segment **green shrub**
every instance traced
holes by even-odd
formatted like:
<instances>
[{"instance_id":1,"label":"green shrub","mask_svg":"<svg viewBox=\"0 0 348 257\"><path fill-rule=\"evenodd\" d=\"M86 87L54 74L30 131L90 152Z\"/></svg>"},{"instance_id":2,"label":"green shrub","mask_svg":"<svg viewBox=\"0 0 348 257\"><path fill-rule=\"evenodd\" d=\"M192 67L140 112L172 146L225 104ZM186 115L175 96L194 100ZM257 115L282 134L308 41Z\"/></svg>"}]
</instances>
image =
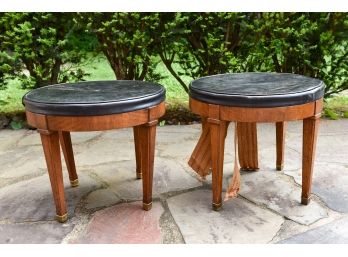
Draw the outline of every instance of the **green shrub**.
<instances>
[{"instance_id":1,"label":"green shrub","mask_svg":"<svg viewBox=\"0 0 348 257\"><path fill-rule=\"evenodd\" d=\"M240 70L242 59L242 41L245 32L246 22L250 19L249 14L237 13L172 13L170 14L161 14L160 30L161 34L155 39L157 42L157 50L163 62L171 73L188 93L188 87L183 81L180 76L184 75L189 76L193 79L203 76ZM184 72L180 73L172 67L174 63L178 63Z\"/></svg>"},{"instance_id":2,"label":"green shrub","mask_svg":"<svg viewBox=\"0 0 348 257\"><path fill-rule=\"evenodd\" d=\"M250 71L295 73L318 78L324 81L326 85L325 98L348 88L348 13L174 13L161 15L160 36L156 37L159 55L167 68L187 92L189 87L183 82L180 76L184 75L189 76L193 79L203 76L229 72L250 72ZM173 67L173 63L178 63L184 71L181 75Z\"/></svg>"},{"instance_id":3,"label":"green shrub","mask_svg":"<svg viewBox=\"0 0 348 257\"><path fill-rule=\"evenodd\" d=\"M133 79L142 80L147 79L157 80L160 76L154 72L157 63L153 58L154 40L154 33L158 27L158 14L146 13L80 13L78 21L86 26L87 30L95 35L98 40L100 49L106 57L110 65L114 72L117 79Z\"/></svg>"},{"instance_id":4,"label":"green shrub","mask_svg":"<svg viewBox=\"0 0 348 257\"><path fill-rule=\"evenodd\" d=\"M248 37L244 39L250 45L249 50L252 55L254 53L260 56L259 60L254 61L263 63L263 67L267 67L268 71L295 73L321 79L324 81L327 86L325 90L325 96L327 97L335 93L348 89L348 14L344 13L261 13L258 19L255 19L248 25L250 32Z\"/></svg>"},{"instance_id":5,"label":"green shrub","mask_svg":"<svg viewBox=\"0 0 348 257\"><path fill-rule=\"evenodd\" d=\"M85 54L80 51L76 46L69 41L69 35L73 34L75 28L73 19L74 13L3 13L0 17L0 58L1 62L0 69L0 78L8 77L12 78L17 77L21 80L23 87L40 87L45 85L82 79L84 73L79 67L81 61Z\"/></svg>"},{"instance_id":6,"label":"green shrub","mask_svg":"<svg viewBox=\"0 0 348 257\"><path fill-rule=\"evenodd\" d=\"M325 93L326 98L348 88L348 13L78 13L3 13L0 17L0 86L7 78L20 77L24 86L32 85L36 87L49 84L83 79L84 73L81 67L83 60L93 52L94 56L101 52L105 55L117 79L158 80L163 75L155 71L160 59L167 69L184 89L188 93L187 77L194 79L204 76L229 72L245 72L252 71L297 73L323 80L327 86Z\"/></svg>"}]
</instances>

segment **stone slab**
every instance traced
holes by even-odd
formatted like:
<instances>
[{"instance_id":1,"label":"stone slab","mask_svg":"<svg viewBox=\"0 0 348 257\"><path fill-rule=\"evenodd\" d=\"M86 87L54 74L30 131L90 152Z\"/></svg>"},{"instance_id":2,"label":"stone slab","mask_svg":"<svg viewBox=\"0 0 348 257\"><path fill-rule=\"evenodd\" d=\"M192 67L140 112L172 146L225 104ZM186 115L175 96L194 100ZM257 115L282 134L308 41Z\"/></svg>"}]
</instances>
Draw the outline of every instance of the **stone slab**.
<instances>
[{"instance_id":1,"label":"stone slab","mask_svg":"<svg viewBox=\"0 0 348 257\"><path fill-rule=\"evenodd\" d=\"M228 201L224 203L223 209L218 212L211 210L211 204L212 192L209 190L195 190L197 191L188 192L168 199L168 206L176 223L179 227L186 243L266 243L270 241L277 232L284 221L282 217L239 198Z\"/></svg>"},{"instance_id":2,"label":"stone slab","mask_svg":"<svg viewBox=\"0 0 348 257\"><path fill-rule=\"evenodd\" d=\"M195 133L199 133L199 132L201 129L201 124L194 124L190 125L186 125L162 126L158 127L158 132L162 132L168 135L168 133L182 133L187 135L188 134Z\"/></svg>"},{"instance_id":3,"label":"stone slab","mask_svg":"<svg viewBox=\"0 0 348 257\"><path fill-rule=\"evenodd\" d=\"M187 163L198 141L201 132L198 130L193 135L185 134L182 136L173 133L171 134L172 138L164 140L167 142L171 140L174 141L171 143L158 143L157 147L158 151L158 156L162 157L166 159L174 159L183 162ZM225 147L224 162L230 162L234 159L233 130L232 133L229 129L226 139L225 143Z\"/></svg>"},{"instance_id":4,"label":"stone slab","mask_svg":"<svg viewBox=\"0 0 348 257\"><path fill-rule=\"evenodd\" d=\"M305 206L300 204L301 194L301 188L293 184L279 171L266 171L262 170L258 172L246 173L241 178L241 189L240 194L244 197L258 204L264 205L273 210L281 215L298 223L306 225L312 224L320 219L327 217L327 212L324 207L320 206L313 198L309 205Z\"/></svg>"},{"instance_id":5,"label":"stone slab","mask_svg":"<svg viewBox=\"0 0 348 257\"><path fill-rule=\"evenodd\" d=\"M82 235L71 242L74 243L91 243L95 244L102 243L120 243L124 244L128 243L137 244L161 243L162 239L161 231L159 222L160 218L164 211L164 210L160 203L153 203L152 211L146 211L142 210L142 202L129 203L121 204L96 212L91 221Z\"/></svg>"},{"instance_id":6,"label":"stone slab","mask_svg":"<svg viewBox=\"0 0 348 257\"><path fill-rule=\"evenodd\" d=\"M135 177L135 161L122 161L124 162L110 163L93 167L93 173L100 178L107 184L109 185L109 189L115 193L119 197L124 200L138 200L142 199L142 180L137 180ZM156 157L154 166L153 189L153 197L159 197L159 195L163 193L174 192L193 188L203 185L198 180L186 172L184 168L177 162L172 160Z\"/></svg>"},{"instance_id":7,"label":"stone slab","mask_svg":"<svg viewBox=\"0 0 348 257\"><path fill-rule=\"evenodd\" d=\"M343 150L348 148L348 133L344 134L344 133L340 134L328 133L326 132L325 127L320 127L318 136L317 140L315 161L319 162L332 163L334 162L339 163L348 164L348 152ZM286 145L291 148L298 150L302 157L302 132L298 134L293 134L291 140L287 140Z\"/></svg>"},{"instance_id":8,"label":"stone slab","mask_svg":"<svg viewBox=\"0 0 348 257\"><path fill-rule=\"evenodd\" d=\"M188 140L170 144L162 144L158 145L157 149L159 150L159 154L161 157L173 159L176 158L184 159L190 156L198 140L199 139L195 140L191 139L192 140Z\"/></svg>"},{"instance_id":9,"label":"stone slab","mask_svg":"<svg viewBox=\"0 0 348 257\"><path fill-rule=\"evenodd\" d=\"M28 146L41 145L41 143L40 134L36 131L38 130L27 130L22 138L18 141L17 146Z\"/></svg>"},{"instance_id":10,"label":"stone slab","mask_svg":"<svg viewBox=\"0 0 348 257\"><path fill-rule=\"evenodd\" d=\"M312 192L317 195L327 204L329 208L341 212L348 213L348 164L334 163L320 163L316 162L314 167ZM285 171L285 174L289 175L295 179L296 183L301 184L301 170L294 171Z\"/></svg>"},{"instance_id":11,"label":"stone slab","mask_svg":"<svg viewBox=\"0 0 348 257\"><path fill-rule=\"evenodd\" d=\"M36 178L24 181L4 187L0 189L0 220L3 220L15 222L32 221L49 220L54 220L56 213L48 175L47 174ZM66 175L64 182L65 186L65 194L69 216L72 216L77 205L81 198L90 192L101 186L98 182L94 180L82 172L79 172L79 178L80 186L72 188Z\"/></svg>"},{"instance_id":12,"label":"stone slab","mask_svg":"<svg viewBox=\"0 0 348 257\"><path fill-rule=\"evenodd\" d=\"M330 223L294 236L277 243L284 244L348 244L348 217L346 217Z\"/></svg>"},{"instance_id":13,"label":"stone slab","mask_svg":"<svg viewBox=\"0 0 348 257\"><path fill-rule=\"evenodd\" d=\"M33 223L11 224L0 224L0 243L3 244L54 244L61 243L63 239L73 228L73 224L69 223L62 224L55 222L39 223Z\"/></svg>"},{"instance_id":14,"label":"stone slab","mask_svg":"<svg viewBox=\"0 0 348 257\"><path fill-rule=\"evenodd\" d=\"M91 192L88 196L87 195L85 208L90 209L91 209L110 206L118 203L122 200L110 190L108 189L98 189L98 190Z\"/></svg>"},{"instance_id":15,"label":"stone slab","mask_svg":"<svg viewBox=\"0 0 348 257\"><path fill-rule=\"evenodd\" d=\"M276 146L274 145L266 144L268 145L263 145L265 146L260 145L259 156L259 165L261 170L271 170L275 171L276 169ZM284 152L284 170L294 170L301 169L302 165L302 154L296 150L292 149L288 147L285 147Z\"/></svg>"},{"instance_id":16,"label":"stone slab","mask_svg":"<svg viewBox=\"0 0 348 257\"><path fill-rule=\"evenodd\" d=\"M134 138L133 129L134 128L124 128L120 129L116 129L105 131L101 134L100 139L103 140L112 140L110 141L115 140L115 142L128 142L133 143Z\"/></svg>"},{"instance_id":17,"label":"stone slab","mask_svg":"<svg viewBox=\"0 0 348 257\"><path fill-rule=\"evenodd\" d=\"M134 142L130 142L118 141L117 137L113 140L109 139L100 139L94 141L87 144L77 145L74 146L74 151L76 151L75 157L75 161L77 166L89 166L104 163L117 161L130 160L135 160Z\"/></svg>"},{"instance_id":18,"label":"stone slab","mask_svg":"<svg viewBox=\"0 0 348 257\"><path fill-rule=\"evenodd\" d=\"M30 147L18 147L14 149L1 153L0 154L0 178L11 179L23 177L23 178L28 177L38 176L44 174L46 169L46 164L44 155L43 150L41 146L32 146Z\"/></svg>"},{"instance_id":19,"label":"stone slab","mask_svg":"<svg viewBox=\"0 0 348 257\"><path fill-rule=\"evenodd\" d=\"M348 119L333 120L324 118L321 118L320 121L319 135L340 134L347 134ZM292 122L287 122L287 132L292 133L301 134L302 136L303 122L301 121L290 121ZM262 124L263 127L267 124ZM272 123L267 123L270 124L272 127Z\"/></svg>"},{"instance_id":20,"label":"stone slab","mask_svg":"<svg viewBox=\"0 0 348 257\"><path fill-rule=\"evenodd\" d=\"M0 129L0 153L2 153L16 147L17 144L20 140L22 138L27 134L25 133L30 133L30 130L23 130L25 129L18 130L4 129Z\"/></svg>"},{"instance_id":21,"label":"stone slab","mask_svg":"<svg viewBox=\"0 0 348 257\"><path fill-rule=\"evenodd\" d=\"M71 132L71 138L73 146L74 148L74 145L83 144L87 144L92 143L100 138L103 134L104 133L106 133L106 131L90 131L86 132Z\"/></svg>"}]
</instances>

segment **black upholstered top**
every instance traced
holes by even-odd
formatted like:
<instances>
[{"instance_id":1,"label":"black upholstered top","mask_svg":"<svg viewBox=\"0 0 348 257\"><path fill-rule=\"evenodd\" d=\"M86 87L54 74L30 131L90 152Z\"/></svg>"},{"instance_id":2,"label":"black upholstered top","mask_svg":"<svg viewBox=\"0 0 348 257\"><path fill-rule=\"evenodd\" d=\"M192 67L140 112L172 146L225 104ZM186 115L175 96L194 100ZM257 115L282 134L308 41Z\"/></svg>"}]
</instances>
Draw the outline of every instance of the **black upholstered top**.
<instances>
[{"instance_id":1,"label":"black upholstered top","mask_svg":"<svg viewBox=\"0 0 348 257\"><path fill-rule=\"evenodd\" d=\"M60 84L47 86L33 90L24 95L23 100L26 110L36 113L50 115L80 116L113 114L134 111L150 107L161 103L165 98L165 90L163 86L155 83L141 81L121 80L114 80L112 81L94 81Z\"/></svg>"},{"instance_id":2,"label":"black upholstered top","mask_svg":"<svg viewBox=\"0 0 348 257\"><path fill-rule=\"evenodd\" d=\"M317 100L323 97L325 84L320 80L295 74L283 73L234 73L232 74L223 74L204 77L193 81L190 85L190 97L204 102L221 105L245 107L277 107L303 104Z\"/></svg>"}]
</instances>

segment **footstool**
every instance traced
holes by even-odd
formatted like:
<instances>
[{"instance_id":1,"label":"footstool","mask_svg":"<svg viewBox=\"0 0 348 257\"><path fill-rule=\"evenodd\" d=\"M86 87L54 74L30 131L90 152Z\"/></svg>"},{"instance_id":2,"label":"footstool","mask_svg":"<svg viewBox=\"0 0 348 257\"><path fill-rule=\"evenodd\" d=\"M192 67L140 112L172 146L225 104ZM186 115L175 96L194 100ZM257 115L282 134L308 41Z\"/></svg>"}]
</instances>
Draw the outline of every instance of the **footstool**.
<instances>
[{"instance_id":1,"label":"footstool","mask_svg":"<svg viewBox=\"0 0 348 257\"><path fill-rule=\"evenodd\" d=\"M57 220L64 223L67 219L67 210L65 200L62 169L59 144L61 146L65 159L70 181L72 187L78 186L78 182L70 134L73 131L99 131L129 127L133 127L136 159L136 177L143 180L143 210L150 210L152 205L152 186L156 124L165 111L165 90L160 84L138 81L117 80L119 81L96 81L60 84L47 86L28 92L23 98L28 124L36 128L40 134L56 208Z\"/></svg>"},{"instance_id":2,"label":"footstool","mask_svg":"<svg viewBox=\"0 0 348 257\"><path fill-rule=\"evenodd\" d=\"M302 194L300 203L307 205L310 200L312 177L318 126L323 104L324 83L320 80L294 74L278 73L236 73L234 74L224 74L205 77L195 80L190 85L190 110L202 117L202 133L189 161L189 165L198 173L204 177L212 170L213 210L219 210L222 205L222 186L224 155L224 147L227 128L230 121L237 122L237 132L239 160L241 169L248 170L258 170L256 122L275 122L276 126L277 170L281 170L283 166L285 134L285 121L303 120Z\"/></svg>"}]
</instances>

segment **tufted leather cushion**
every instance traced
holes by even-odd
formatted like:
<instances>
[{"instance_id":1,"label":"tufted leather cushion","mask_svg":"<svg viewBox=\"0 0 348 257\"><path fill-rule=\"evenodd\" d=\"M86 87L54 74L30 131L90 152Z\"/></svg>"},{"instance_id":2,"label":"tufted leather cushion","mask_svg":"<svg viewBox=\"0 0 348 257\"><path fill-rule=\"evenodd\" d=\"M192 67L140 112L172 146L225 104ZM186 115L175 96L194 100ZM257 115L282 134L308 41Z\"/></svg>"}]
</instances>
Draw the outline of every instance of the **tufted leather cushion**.
<instances>
[{"instance_id":1,"label":"tufted leather cushion","mask_svg":"<svg viewBox=\"0 0 348 257\"><path fill-rule=\"evenodd\" d=\"M204 77L195 80L190 83L190 89L189 93L191 97L197 100L213 104L243 107L275 107L296 105L303 104L317 100L323 97L325 84L320 80L295 74L283 73L235 73L231 74L223 74Z\"/></svg>"},{"instance_id":2,"label":"tufted leather cushion","mask_svg":"<svg viewBox=\"0 0 348 257\"><path fill-rule=\"evenodd\" d=\"M23 100L26 110L36 113L50 115L78 116L103 115L129 112L151 107L156 105L165 100L165 90L163 86L155 83L141 81L121 80L115 80L113 81L94 81L60 84L47 86L33 90L24 95Z\"/></svg>"}]
</instances>

